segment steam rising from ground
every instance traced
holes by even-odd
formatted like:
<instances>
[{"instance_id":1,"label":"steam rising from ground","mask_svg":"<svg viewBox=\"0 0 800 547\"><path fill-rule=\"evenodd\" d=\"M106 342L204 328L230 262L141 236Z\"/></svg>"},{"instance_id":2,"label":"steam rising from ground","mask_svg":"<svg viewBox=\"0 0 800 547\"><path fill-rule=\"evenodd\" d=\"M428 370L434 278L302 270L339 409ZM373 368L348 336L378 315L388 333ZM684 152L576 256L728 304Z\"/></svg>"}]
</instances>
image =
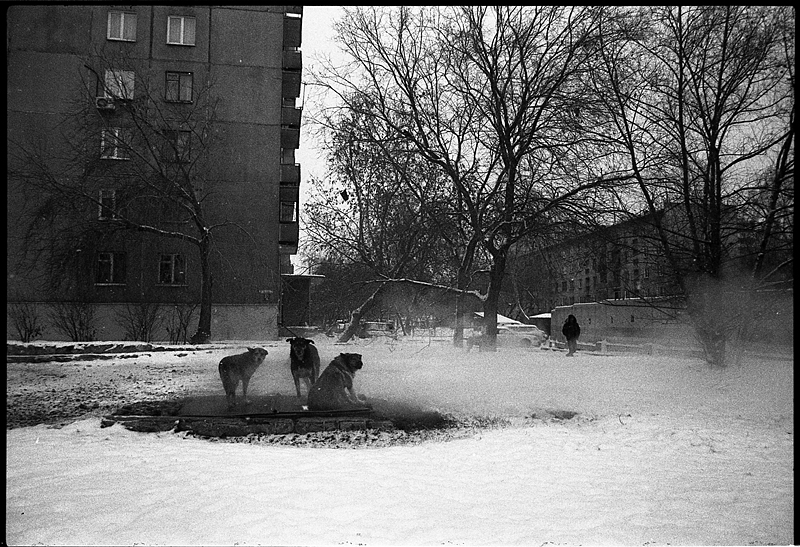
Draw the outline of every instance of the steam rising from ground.
<instances>
[{"instance_id":1,"label":"steam rising from ground","mask_svg":"<svg viewBox=\"0 0 800 547\"><path fill-rule=\"evenodd\" d=\"M770 374L756 374L757 368L781 366L772 362L754 363L746 359L741 366L712 372L702 360L653 355L600 356L579 351L575 358L566 358L564 353L538 349L504 348L494 353L468 352L455 348L448 342L407 341L397 342L382 338L341 345L320 335L315 339L323 369L340 353L361 353L364 365L355 375L354 388L375 404L376 410L390 415L402 424L404 416L432 423L444 416L524 417L552 410L577 412L583 415L617 415L633 408L640 412L671 415L684 413L701 414L707 409L737 415L734 395L739 393L763 407L758 411L769 414L782 412L769 404L775 393L789 390L788 401L793 387L772 382ZM256 395L280 395L294 397L294 386L289 366L289 344L276 342L274 346L267 344L269 355L251 381L249 393ZM221 356L236 351L216 350L208 355L208 375L201 392L190 395L223 394L216 367ZM752 392L763 392L765 397L753 398ZM685 379L689 375L692 389L688 389Z\"/></svg>"}]
</instances>

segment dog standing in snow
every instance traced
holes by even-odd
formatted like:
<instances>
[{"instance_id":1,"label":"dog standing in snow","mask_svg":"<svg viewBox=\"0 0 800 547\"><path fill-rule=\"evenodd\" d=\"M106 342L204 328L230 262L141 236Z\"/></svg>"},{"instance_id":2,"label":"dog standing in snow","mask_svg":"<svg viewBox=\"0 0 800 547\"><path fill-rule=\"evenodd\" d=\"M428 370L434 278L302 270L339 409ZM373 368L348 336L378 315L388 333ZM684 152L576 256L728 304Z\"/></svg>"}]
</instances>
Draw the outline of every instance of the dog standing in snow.
<instances>
[{"instance_id":1,"label":"dog standing in snow","mask_svg":"<svg viewBox=\"0 0 800 547\"><path fill-rule=\"evenodd\" d=\"M314 344L313 340L300 337L286 339L290 344L290 367L296 389L297 397L301 398L300 379L303 380L306 386L307 393L310 392L312 385L317 382L320 372L320 359L318 351Z\"/></svg>"},{"instance_id":2,"label":"dog standing in snow","mask_svg":"<svg viewBox=\"0 0 800 547\"><path fill-rule=\"evenodd\" d=\"M227 399L228 409L233 408L236 404L236 388L241 380L244 400L246 405L249 401L247 399L247 388L251 378L254 373L263 362L268 353L266 349L259 347L251 347L247 352L235 355L224 357L219 364L219 371Z\"/></svg>"}]
</instances>

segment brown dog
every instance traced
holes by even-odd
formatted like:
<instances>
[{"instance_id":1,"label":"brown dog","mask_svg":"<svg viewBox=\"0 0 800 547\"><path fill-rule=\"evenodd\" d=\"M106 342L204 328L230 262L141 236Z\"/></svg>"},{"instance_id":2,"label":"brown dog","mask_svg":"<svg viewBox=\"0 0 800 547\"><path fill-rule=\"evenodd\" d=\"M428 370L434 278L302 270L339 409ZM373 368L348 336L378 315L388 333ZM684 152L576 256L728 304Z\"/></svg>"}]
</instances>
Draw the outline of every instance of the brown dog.
<instances>
[{"instance_id":1,"label":"brown dog","mask_svg":"<svg viewBox=\"0 0 800 547\"><path fill-rule=\"evenodd\" d=\"M369 408L365 397L357 395L353 385L354 376L356 371L361 369L363 365L360 353L342 353L333 360L322 373L318 380L312 387L308 394L308 410L332 410L362 408Z\"/></svg>"},{"instance_id":2,"label":"brown dog","mask_svg":"<svg viewBox=\"0 0 800 547\"><path fill-rule=\"evenodd\" d=\"M236 388L241 380L243 395L246 404L250 402L247 399L247 388L251 378L254 373L263 362L268 353L266 349L259 347L248 348L247 352L235 355L224 357L219 364L219 371L225 392L229 410L236 405Z\"/></svg>"},{"instance_id":3,"label":"brown dog","mask_svg":"<svg viewBox=\"0 0 800 547\"><path fill-rule=\"evenodd\" d=\"M290 344L290 367L296 389L297 397L301 398L300 379L304 381L307 391L310 392L312 385L316 382L319 377L320 371L320 359L318 351L314 344L313 340L300 337L286 339Z\"/></svg>"}]
</instances>

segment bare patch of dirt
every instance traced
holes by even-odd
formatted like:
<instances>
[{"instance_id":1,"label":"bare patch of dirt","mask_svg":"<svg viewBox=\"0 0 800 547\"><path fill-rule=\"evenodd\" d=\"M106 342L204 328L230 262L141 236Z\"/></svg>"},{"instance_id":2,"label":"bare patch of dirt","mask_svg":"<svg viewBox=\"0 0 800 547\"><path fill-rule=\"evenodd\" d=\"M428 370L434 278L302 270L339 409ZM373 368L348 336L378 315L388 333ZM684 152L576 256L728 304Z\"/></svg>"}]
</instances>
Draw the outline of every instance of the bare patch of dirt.
<instances>
[{"instance_id":1,"label":"bare patch of dirt","mask_svg":"<svg viewBox=\"0 0 800 547\"><path fill-rule=\"evenodd\" d=\"M198 374L196 368L180 363L180 358L165 364L149 364L142 355L120 360L21 363L7 363L7 429L40 424L63 425L76 420L108 414L125 405L145 400L160 400L180 398L208 383L208 373Z\"/></svg>"}]
</instances>

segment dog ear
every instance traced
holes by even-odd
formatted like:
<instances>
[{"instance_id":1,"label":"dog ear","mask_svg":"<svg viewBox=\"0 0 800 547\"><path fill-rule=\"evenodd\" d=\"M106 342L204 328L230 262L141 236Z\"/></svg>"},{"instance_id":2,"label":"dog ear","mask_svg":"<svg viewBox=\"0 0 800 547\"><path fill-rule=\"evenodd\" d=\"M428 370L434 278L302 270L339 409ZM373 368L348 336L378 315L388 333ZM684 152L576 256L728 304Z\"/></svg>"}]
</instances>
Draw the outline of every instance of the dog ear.
<instances>
[{"instance_id":1,"label":"dog ear","mask_svg":"<svg viewBox=\"0 0 800 547\"><path fill-rule=\"evenodd\" d=\"M308 341L309 344L314 344L314 340L310 339Z\"/></svg>"},{"instance_id":2,"label":"dog ear","mask_svg":"<svg viewBox=\"0 0 800 547\"><path fill-rule=\"evenodd\" d=\"M293 339L294 338L289 338L285 340L287 341L285 342L287 342L291 343Z\"/></svg>"}]
</instances>

